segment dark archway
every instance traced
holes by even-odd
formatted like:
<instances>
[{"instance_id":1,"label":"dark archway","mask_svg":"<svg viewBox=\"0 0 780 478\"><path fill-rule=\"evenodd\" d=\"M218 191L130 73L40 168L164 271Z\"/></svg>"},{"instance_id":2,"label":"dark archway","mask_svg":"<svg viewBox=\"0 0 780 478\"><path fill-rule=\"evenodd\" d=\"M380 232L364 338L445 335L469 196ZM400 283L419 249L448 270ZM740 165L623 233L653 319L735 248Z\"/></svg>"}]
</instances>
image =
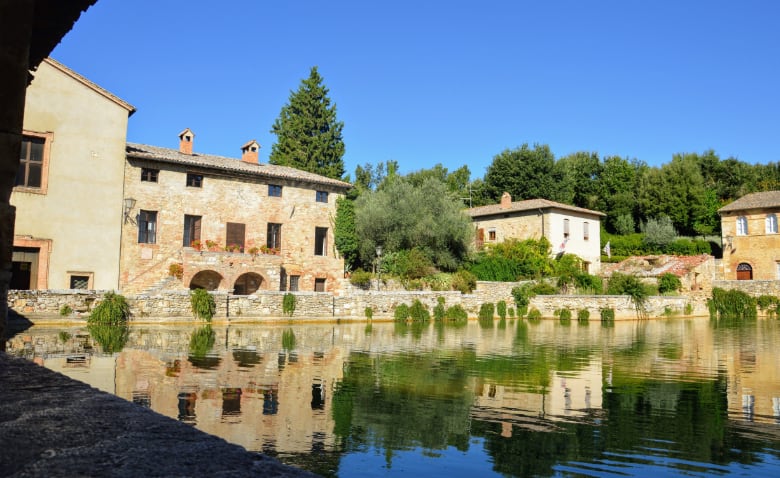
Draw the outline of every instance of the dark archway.
<instances>
[{"instance_id":1,"label":"dark archway","mask_svg":"<svg viewBox=\"0 0 780 478\"><path fill-rule=\"evenodd\" d=\"M744 263L740 263L737 267L737 280L753 280L753 272L752 268L750 264Z\"/></svg>"},{"instance_id":2,"label":"dark archway","mask_svg":"<svg viewBox=\"0 0 780 478\"><path fill-rule=\"evenodd\" d=\"M263 278L258 273L245 273L238 277L234 285L234 295L250 295L257 291L261 286L263 282Z\"/></svg>"},{"instance_id":3,"label":"dark archway","mask_svg":"<svg viewBox=\"0 0 780 478\"><path fill-rule=\"evenodd\" d=\"M190 282L189 288L192 290L197 289L204 289L209 291L213 291L218 289L223 279L223 277L217 272L210 270L206 270L198 272L194 275Z\"/></svg>"}]
</instances>

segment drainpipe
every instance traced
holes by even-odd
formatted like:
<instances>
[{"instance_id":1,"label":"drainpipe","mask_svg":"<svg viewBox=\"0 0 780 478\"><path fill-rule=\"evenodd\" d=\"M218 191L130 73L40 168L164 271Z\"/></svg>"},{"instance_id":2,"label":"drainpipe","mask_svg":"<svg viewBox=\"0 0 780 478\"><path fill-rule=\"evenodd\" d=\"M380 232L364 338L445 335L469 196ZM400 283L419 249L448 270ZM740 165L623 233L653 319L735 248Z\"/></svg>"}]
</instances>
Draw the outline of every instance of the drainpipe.
<instances>
[{"instance_id":1,"label":"drainpipe","mask_svg":"<svg viewBox=\"0 0 780 478\"><path fill-rule=\"evenodd\" d=\"M538 209L541 219L541 225L542 237L545 237L545 229L544 218L544 214L542 209Z\"/></svg>"}]
</instances>

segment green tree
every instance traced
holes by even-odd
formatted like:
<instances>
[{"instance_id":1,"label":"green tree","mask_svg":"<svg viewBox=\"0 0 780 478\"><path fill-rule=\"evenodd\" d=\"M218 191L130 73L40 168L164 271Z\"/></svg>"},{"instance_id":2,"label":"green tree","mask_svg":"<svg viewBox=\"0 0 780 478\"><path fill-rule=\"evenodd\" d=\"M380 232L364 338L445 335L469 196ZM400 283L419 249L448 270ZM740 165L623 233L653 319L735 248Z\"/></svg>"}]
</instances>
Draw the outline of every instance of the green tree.
<instances>
[{"instance_id":1,"label":"green tree","mask_svg":"<svg viewBox=\"0 0 780 478\"><path fill-rule=\"evenodd\" d=\"M336 214L334 224L334 233L335 245L344 260L346 270L354 270L358 265L358 251L359 243L357 234L355 228L355 205L352 199L345 197L339 197L336 202Z\"/></svg>"},{"instance_id":2,"label":"green tree","mask_svg":"<svg viewBox=\"0 0 780 478\"><path fill-rule=\"evenodd\" d=\"M504 192L509 192L515 200L534 199L538 198L555 200L558 187L555 180L554 173L555 159L548 145L534 145L533 149L524 143L520 148L510 150L508 149L495 156L486 173L484 180L489 197L496 203Z\"/></svg>"},{"instance_id":3,"label":"green tree","mask_svg":"<svg viewBox=\"0 0 780 478\"><path fill-rule=\"evenodd\" d=\"M602 167L597 153L578 152L558 159L555 165L556 175L559 179L557 201L589 209L594 209L598 207L599 195L597 179Z\"/></svg>"},{"instance_id":4,"label":"green tree","mask_svg":"<svg viewBox=\"0 0 780 478\"><path fill-rule=\"evenodd\" d=\"M596 189L598 196L597 206L595 209L607 214L605 228L611 232L616 232L615 222L619 216L629 215L637 220L638 210L638 205L636 197L636 192L641 179L648 169L646 164L637 160L630 160L616 156L605 157L598 173L597 181L598 185Z\"/></svg>"},{"instance_id":5,"label":"green tree","mask_svg":"<svg viewBox=\"0 0 780 478\"><path fill-rule=\"evenodd\" d=\"M343 158L345 147L342 137L343 123L336 120L336 105L331 105L327 90L316 66L311 68L309 78L303 80L298 90L290 94L288 104L283 106L279 116L273 124L271 131L278 139L277 143L273 144L269 159L270 164L288 166L340 180L345 174Z\"/></svg>"}]
</instances>

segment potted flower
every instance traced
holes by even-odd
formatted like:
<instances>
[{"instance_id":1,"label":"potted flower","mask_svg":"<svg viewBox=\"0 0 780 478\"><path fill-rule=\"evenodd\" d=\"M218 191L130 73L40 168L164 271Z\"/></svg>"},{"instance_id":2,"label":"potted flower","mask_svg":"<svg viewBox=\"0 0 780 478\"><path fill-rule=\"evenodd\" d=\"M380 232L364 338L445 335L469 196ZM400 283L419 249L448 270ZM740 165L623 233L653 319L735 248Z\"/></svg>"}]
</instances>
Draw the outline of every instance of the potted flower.
<instances>
[{"instance_id":1,"label":"potted flower","mask_svg":"<svg viewBox=\"0 0 780 478\"><path fill-rule=\"evenodd\" d=\"M206 246L209 251L214 251L219 250L219 244L215 241L210 240L206 240L205 243Z\"/></svg>"},{"instance_id":2,"label":"potted flower","mask_svg":"<svg viewBox=\"0 0 780 478\"><path fill-rule=\"evenodd\" d=\"M254 246L250 248L247 251L250 255L255 256L260 252L260 248Z\"/></svg>"},{"instance_id":3,"label":"potted flower","mask_svg":"<svg viewBox=\"0 0 780 478\"><path fill-rule=\"evenodd\" d=\"M191 243L191 247L197 251L201 251L202 247L201 241L199 240L193 240Z\"/></svg>"}]
</instances>

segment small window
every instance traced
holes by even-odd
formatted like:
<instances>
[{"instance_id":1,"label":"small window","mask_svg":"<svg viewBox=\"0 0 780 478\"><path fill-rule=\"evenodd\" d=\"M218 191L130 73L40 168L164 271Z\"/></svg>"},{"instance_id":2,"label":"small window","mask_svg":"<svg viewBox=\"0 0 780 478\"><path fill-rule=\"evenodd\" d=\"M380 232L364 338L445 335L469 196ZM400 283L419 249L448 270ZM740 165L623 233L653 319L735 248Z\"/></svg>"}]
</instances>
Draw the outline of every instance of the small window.
<instances>
[{"instance_id":1,"label":"small window","mask_svg":"<svg viewBox=\"0 0 780 478\"><path fill-rule=\"evenodd\" d=\"M767 234L777 234L778 230L777 225L777 218L775 214L770 214L766 216L765 225Z\"/></svg>"},{"instance_id":2,"label":"small window","mask_svg":"<svg viewBox=\"0 0 780 478\"><path fill-rule=\"evenodd\" d=\"M748 227L747 218L743 216L739 216L741 217L738 217L736 222L737 230L737 235L742 236L748 235Z\"/></svg>"},{"instance_id":3,"label":"small window","mask_svg":"<svg viewBox=\"0 0 780 478\"><path fill-rule=\"evenodd\" d=\"M89 273L69 273L69 289L79 289L84 290L91 289L91 283L92 275Z\"/></svg>"},{"instance_id":4,"label":"small window","mask_svg":"<svg viewBox=\"0 0 780 478\"><path fill-rule=\"evenodd\" d=\"M289 291L294 292L299 290L299 280L300 276L296 275L291 275L289 278Z\"/></svg>"},{"instance_id":5,"label":"small window","mask_svg":"<svg viewBox=\"0 0 780 478\"><path fill-rule=\"evenodd\" d=\"M315 284L314 291L317 292L325 292L325 287L326 279L324 278L316 278L315 280Z\"/></svg>"},{"instance_id":6,"label":"small window","mask_svg":"<svg viewBox=\"0 0 780 478\"><path fill-rule=\"evenodd\" d=\"M570 233L569 220L570 219L564 219L564 238L568 238Z\"/></svg>"},{"instance_id":7,"label":"small window","mask_svg":"<svg viewBox=\"0 0 780 478\"><path fill-rule=\"evenodd\" d=\"M20 154L20 160L14 186L21 188L26 188L34 192L46 193L47 177L50 134L39 136L23 135Z\"/></svg>"},{"instance_id":8,"label":"small window","mask_svg":"<svg viewBox=\"0 0 780 478\"><path fill-rule=\"evenodd\" d=\"M185 247L191 247L195 241L200 241L201 237L201 225L202 217L193 215L184 215L183 245Z\"/></svg>"},{"instance_id":9,"label":"small window","mask_svg":"<svg viewBox=\"0 0 780 478\"><path fill-rule=\"evenodd\" d=\"M142 168L141 175L141 182L158 182L158 178L159 170L151 168Z\"/></svg>"},{"instance_id":10,"label":"small window","mask_svg":"<svg viewBox=\"0 0 780 478\"><path fill-rule=\"evenodd\" d=\"M269 184L268 189L268 196L271 197L281 197L282 195L282 186L278 185Z\"/></svg>"},{"instance_id":11,"label":"small window","mask_svg":"<svg viewBox=\"0 0 780 478\"><path fill-rule=\"evenodd\" d=\"M192 187L201 188L203 181L203 174L187 173L186 184L187 187Z\"/></svg>"},{"instance_id":12,"label":"small window","mask_svg":"<svg viewBox=\"0 0 780 478\"><path fill-rule=\"evenodd\" d=\"M268 223L267 228L267 239L266 244L267 248L277 250L281 250L281 229L282 225L275 223Z\"/></svg>"},{"instance_id":13,"label":"small window","mask_svg":"<svg viewBox=\"0 0 780 478\"><path fill-rule=\"evenodd\" d=\"M328 228L316 227L315 230L315 246L314 255L321 256L327 256L327 240Z\"/></svg>"},{"instance_id":14,"label":"small window","mask_svg":"<svg viewBox=\"0 0 780 478\"><path fill-rule=\"evenodd\" d=\"M495 229L489 229L488 232L488 240L491 241L496 241L497 236L496 231Z\"/></svg>"},{"instance_id":15,"label":"small window","mask_svg":"<svg viewBox=\"0 0 780 478\"><path fill-rule=\"evenodd\" d=\"M245 224L241 223L232 223L228 222L226 225L226 241L225 243L227 250L234 252L243 252L245 244Z\"/></svg>"},{"instance_id":16,"label":"small window","mask_svg":"<svg viewBox=\"0 0 780 478\"><path fill-rule=\"evenodd\" d=\"M316 202L328 203L328 192L326 191L316 191Z\"/></svg>"},{"instance_id":17,"label":"small window","mask_svg":"<svg viewBox=\"0 0 780 478\"><path fill-rule=\"evenodd\" d=\"M156 233L157 211L150 211L140 210L137 218L138 230L138 243L145 243L152 244L156 243Z\"/></svg>"},{"instance_id":18,"label":"small window","mask_svg":"<svg viewBox=\"0 0 780 478\"><path fill-rule=\"evenodd\" d=\"M589 224L588 222L584 222L583 225L583 239L586 241L590 240L589 239Z\"/></svg>"}]
</instances>

